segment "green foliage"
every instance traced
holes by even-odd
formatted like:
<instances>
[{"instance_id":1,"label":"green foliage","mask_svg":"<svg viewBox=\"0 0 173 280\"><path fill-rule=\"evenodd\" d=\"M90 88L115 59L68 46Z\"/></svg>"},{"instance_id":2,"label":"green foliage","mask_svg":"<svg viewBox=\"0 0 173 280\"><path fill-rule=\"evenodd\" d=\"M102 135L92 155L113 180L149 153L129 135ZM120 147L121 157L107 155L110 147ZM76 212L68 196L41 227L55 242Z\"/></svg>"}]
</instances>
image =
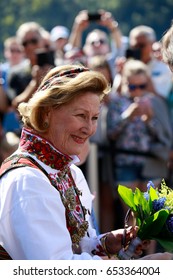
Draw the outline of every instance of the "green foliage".
<instances>
[{"instance_id":1,"label":"green foliage","mask_svg":"<svg viewBox=\"0 0 173 280\"><path fill-rule=\"evenodd\" d=\"M131 189L121 185L119 185L118 190L118 192L120 196L129 208L131 208L131 210L135 212L136 211L136 207L134 201L134 195L132 190Z\"/></svg>"},{"instance_id":2,"label":"green foliage","mask_svg":"<svg viewBox=\"0 0 173 280\"><path fill-rule=\"evenodd\" d=\"M166 222L168 218L172 215L173 203L173 191L167 187L164 181L163 181L159 190L154 188L150 183L148 190L144 193L137 188L133 191L131 189L121 185L118 186L118 192L121 198L124 202L131 210L136 221L136 224L139 228L138 233L138 237L142 240L150 240L154 239L158 241L165 249L169 251L173 251L173 233L167 230ZM156 201L160 202L160 207L156 210L153 206ZM164 200L163 204L159 199Z\"/></svg>"}]
</instances>

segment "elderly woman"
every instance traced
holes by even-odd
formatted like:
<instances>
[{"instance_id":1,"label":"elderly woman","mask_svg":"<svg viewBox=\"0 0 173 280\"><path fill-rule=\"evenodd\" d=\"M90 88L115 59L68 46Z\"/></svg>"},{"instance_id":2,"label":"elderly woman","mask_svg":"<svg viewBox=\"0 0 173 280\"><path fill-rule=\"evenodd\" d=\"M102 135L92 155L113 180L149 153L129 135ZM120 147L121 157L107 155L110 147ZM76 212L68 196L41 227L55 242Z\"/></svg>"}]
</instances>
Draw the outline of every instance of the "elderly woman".
<instances>
[{"instance_id":1,"label":"elderly woman","mask_svg":"<svg viewBox=\"0 0 173 280\"><path fill-rule=\"evenodd\" d=\"M18 108L24 123L18 150L3 164L1 169L2 177L0 183L1 187L0 204L0 243L13 259L18 260L48 259L65 260L103 259L117 253L121 248L121 242L123 233L121 229L97 236L90 222L90 217L92 198L87 184L79 168L75 165L82 150L89 138L96 130L101 100L109 90L105 78L100 74L79 66L62 66L53 69L46 75L37 91L27 103L21 103ZM130 228L126 229L126 242L136 236L136 228Z\"/></svg>"}]
</instances>

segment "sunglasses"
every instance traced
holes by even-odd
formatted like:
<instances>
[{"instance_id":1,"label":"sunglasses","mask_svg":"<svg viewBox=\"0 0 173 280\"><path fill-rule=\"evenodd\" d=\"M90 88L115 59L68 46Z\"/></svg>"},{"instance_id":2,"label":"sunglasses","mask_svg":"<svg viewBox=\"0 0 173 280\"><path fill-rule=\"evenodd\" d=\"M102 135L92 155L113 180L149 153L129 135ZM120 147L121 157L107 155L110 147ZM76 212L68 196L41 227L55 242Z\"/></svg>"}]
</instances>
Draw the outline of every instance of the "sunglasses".
<instances>
[{"instance_id":1,"label":"sunglasses","mask_svg":"<svg viewBox=\"0 0 173 280\"><path fill-rule=\"evenodd\" d=\"M104 45L102 44L107 44L107 41L103 39L99 39L101 40L93 41L92 40L91 45L95 45L99 43L99 44Z\"/></svg>"},{"instance_id":2,"label":"sunglasses","mask_svg":"<svg viewBox=\"0 0 173 280\"><path fill-rule=\"evenodd\" d=\"M32 38L32 39L21 42L23 43L21 44L25 47L30 44L36 45L38 42L39 41L38 38Z\"/></svg>"},{"instance_id":3,"label":"sunglasses","mask_svg":"<svg viewBox=\"0 0 173 280\"><path fill-rule=\"evenodd\" d=\"M129 90L133 91L137 89L141 89L142 90L146 88L148 86L145 84L136 85L134 84L128 84L128 86Z\"/></svg>"}]
</instances>

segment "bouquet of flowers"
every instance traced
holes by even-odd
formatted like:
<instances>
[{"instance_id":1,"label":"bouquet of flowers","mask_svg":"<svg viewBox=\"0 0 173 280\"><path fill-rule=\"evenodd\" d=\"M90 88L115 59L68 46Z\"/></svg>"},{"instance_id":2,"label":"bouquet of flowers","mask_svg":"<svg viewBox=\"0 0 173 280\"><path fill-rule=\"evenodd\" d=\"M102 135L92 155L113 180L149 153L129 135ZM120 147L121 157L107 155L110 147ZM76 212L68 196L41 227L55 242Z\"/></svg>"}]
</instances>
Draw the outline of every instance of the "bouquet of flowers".
<instances>
[{"instance_id":1,"label":"bouquet of flowers","mask_svg":"<svg viewBox=\"0 0 173 280\"><path fill-rule=\"evenodd\" d=\"M146 192L141 192L137 187L134 192L131 189L121 185L118 186L118 192L120 196L127 206L130 208L134 218L136 220L136 224L139 228L138 233L138 237L142 240L157 240L160 244L166 251L173 252L173 189L169 188L163 179L160 187L156 189L152 181L148 181Z\"/></svg>"}]
</instances>

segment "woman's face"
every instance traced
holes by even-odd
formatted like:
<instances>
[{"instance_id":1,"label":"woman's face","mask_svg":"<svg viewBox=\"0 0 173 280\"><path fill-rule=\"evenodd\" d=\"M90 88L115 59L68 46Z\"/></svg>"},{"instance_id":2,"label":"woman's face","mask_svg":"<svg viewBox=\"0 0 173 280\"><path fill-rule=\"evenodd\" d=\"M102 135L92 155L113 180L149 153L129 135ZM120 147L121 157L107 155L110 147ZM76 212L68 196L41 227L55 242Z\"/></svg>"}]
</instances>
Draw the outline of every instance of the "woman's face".
<instances>
[{"instance_id":1,"label":"woman's face","mask_svg":"<svg viewBox=\"0 0 173 280\"><path fill-rule=\"evenodd\" d=\"M100 107L100 103L99 96L96 94L91 92L87 92L82 94L71 101L69 104L63 105L59 108L51 109L47 116L48 117L49 125L48 134L47 132L46 137L61 153L69 155L79 155L84 147L88 138L95 133L97 126L97 120L99 115Z\"/></svg>"},{"instance_id":2,"label":"woman's face","mask_svg":"<svg viewBox=\"0 0 173 280\"><path fill-rule=\"evenodd\" d=\"M86 42L84 49L87 56L90 57L96 55L104 55L110 52L110 49L108 41L106 37L106 34L98 34L98 33L94 31L89 34L87 39Z\"/></svg>"},{"instance_id":3,"label":"woman's face","mask_svg":"<svg viewBox=\"0 0 173 280\"><path fill-rule=\"evenodd\" d=\"M32 31L27 31L22 40L22 42L24 49L26 57L30 60L32 65L36 64L36 56L35 51L40 48L43 48L44 46L44 42L40 35L39 36L38 32L34 31L30 30Z\"/></svg>"}]
</instances>

